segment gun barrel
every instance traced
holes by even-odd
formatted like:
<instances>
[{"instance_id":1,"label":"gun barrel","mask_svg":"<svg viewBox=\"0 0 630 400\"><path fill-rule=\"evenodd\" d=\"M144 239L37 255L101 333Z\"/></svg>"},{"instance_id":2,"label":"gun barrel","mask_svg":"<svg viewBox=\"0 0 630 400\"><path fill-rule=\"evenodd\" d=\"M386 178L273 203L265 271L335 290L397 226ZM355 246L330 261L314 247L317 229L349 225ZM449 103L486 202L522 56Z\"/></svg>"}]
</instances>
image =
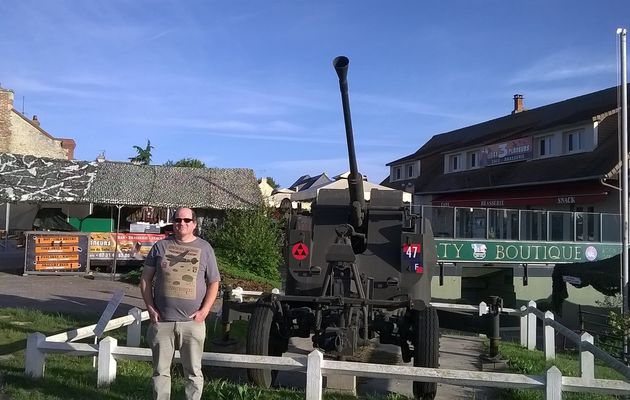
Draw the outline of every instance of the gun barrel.
<instances>
[{"instance_id":1,"label":"gun barrel","mask_svg":"<svg viewBox=\"0 0 630 400\"><path fill-rule=\"evenodd\" d=\"M357 201L361 212L365 209L365 201L363 189L363 177L358 171L350 110L348 91L347 74L349 62L348 58L344 56L338 56L333 61L333 65L338 75L341 94L343 111L349 160L350 172L348 179L351 203L354 205ZM361 222L357 221L360 226Z\"/></svg>"}]
</instances>

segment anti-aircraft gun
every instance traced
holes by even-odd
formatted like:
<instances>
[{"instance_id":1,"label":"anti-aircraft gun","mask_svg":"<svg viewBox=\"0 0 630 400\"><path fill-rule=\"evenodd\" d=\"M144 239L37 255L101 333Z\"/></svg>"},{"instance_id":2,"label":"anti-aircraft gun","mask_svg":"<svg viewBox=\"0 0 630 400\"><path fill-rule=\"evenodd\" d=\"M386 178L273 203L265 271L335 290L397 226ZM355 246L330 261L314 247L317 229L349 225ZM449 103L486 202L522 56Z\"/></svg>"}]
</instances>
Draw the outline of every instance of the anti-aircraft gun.
<instances>
[{"instance_id":1,"label":"anti-aircraft gun","mask_svg":"<svg viewBox=\"0 0 630 400\"><path fill-rule=\"evenodd\" d=\"M360 347L378 336L379 342L401 346L402 360L423 367L438 367L439 331L437 312L430 306L432 277L437 264L431 224L406 211L402 191L371 189L368 205L365 199L362 176L357 167L349 103L347 77L349 59L341 56L334 59L333 64L339 78L350 167L348 190L320 189L309 215L291 215L288 221L284 289L282 294L264 294L252 308L247 337L246 353L256 355L280 355L286 351L290 337L312 337L313 345L329 355L347 359L352 357ZM276 371L252 368L248 373L250 381L260 386L269 387L276 377ZM437 387L436 383L414 382L414 393L417 399L434 399Z\"/></svg>"}]
</instances>

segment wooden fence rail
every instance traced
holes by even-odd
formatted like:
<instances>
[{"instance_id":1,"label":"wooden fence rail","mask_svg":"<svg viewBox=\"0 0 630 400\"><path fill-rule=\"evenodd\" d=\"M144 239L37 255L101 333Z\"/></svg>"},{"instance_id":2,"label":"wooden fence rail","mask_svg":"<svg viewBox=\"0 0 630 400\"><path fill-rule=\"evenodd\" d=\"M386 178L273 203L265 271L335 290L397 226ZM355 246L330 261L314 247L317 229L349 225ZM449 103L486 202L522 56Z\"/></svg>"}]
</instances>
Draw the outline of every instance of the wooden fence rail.
<instances>
[{"instance_id":1,"label":"wooden fence rail","mask_svg":"<svg viewBox=\"0 0 630 400\"><path fill-rule=\"evenodd\" d=\"M544 341L543 346L547 361L555 359L555 332L559 332L578 347L580 355L581 376L586 378L590 377L594 377L594 357L596 357L618 372L627 379L630 380L630 368L614 357L594 345L593 336L586 332L579 335L559 323L555 321L553 313L549 311L544 313L536 308L536 302L530 301L527 306L522 306L520 310L509 310L509 314L520 315L520 332L521 346L526 347L531 350L536 349L537 331L537 318L543 322L544 330Z\"/></svg>"},{"instance_id":2,"label":"wooden fence rail","mask_svg":"<svg viewBox=\"0 0 630 400\"><path fill-rule=\"evenodd\" d=\"M594 379L587 367L583 367L581 377L563 377L555 366L548 369L545 375L528 375L455 370L325 360L320 350L314 350L308 356L280 357L204 352L202 358L202 364L209 366L241 368L255 368L305 372L307 376L306 400L318 400L322 399L323 383L323 376L332 375L349 375L385 379L402 379L440 383L463 386L533 389L545 391L545 399L561 399L562 392L587 392L618 395L630 395L630 383L616 380ZM116 338L106 337L97 344L75 343L80 339L88 338L93 335L94 325L47 337L39 332L28 335L26 354L25 373L34 378L44 377L45 358L47 354L62 353L80 356L98 356L97 371L97 385L102 388L109 385L116 379L117 359L127 359L151 362L151 349L136 347L140 342L140 323L148 318L148 313L133 308L129 315L110 321L105 331L128 326L127 346L119 346ZM589 357L581 354L587 353L591 354L590 364L592 364L592 348L585 346L580 355L587 361ZM179 352L175 353L175 361L179 363ZM528 309L528 314L535 314Z\"/></svg>"}]
</instances>

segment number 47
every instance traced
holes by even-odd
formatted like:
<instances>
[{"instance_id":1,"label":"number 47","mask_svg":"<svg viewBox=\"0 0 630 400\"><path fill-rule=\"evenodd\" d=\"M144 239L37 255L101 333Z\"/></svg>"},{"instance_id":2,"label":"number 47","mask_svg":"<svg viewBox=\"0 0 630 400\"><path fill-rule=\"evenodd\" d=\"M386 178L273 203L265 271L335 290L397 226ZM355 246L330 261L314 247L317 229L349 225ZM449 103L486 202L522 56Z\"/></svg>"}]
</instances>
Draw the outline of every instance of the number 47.
<instances>
[{"instance_id":1,"label":"number 47","mask_svg":"<svg viewBox=\"0 0 630 400\"><path fill-rule=\"evenodd\" d=\"M412 244L410 245L406 245L405 248L406 246L405 254L410 258L416 258L418 253L420 249L420 246L417 244Z\"/></svg>"}]
</instances>

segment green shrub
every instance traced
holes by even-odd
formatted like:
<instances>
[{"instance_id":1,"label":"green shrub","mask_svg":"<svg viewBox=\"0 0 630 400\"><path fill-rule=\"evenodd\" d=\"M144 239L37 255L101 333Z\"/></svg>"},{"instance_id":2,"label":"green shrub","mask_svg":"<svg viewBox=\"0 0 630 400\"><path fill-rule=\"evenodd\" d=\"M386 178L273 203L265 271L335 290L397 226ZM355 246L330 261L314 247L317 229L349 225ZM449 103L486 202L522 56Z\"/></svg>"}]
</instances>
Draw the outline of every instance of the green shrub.
<instances>
[{"instance_id":1,"label":"green shrub","mask_svg":"<svg viewBox=\"0 0 630 400\"><path fill-rule=\"evenodd\" d=\"M231 210L227 212L222 224L218 226L210 225L204 225L201 230L201 235L212 244L218 256L225 258L232 265L252 273L258 276L275 280L279 280L279 273L278 268L282 260L281 249L281 232L278 222L271 217L270 209L262 208L251 210Z\"/></svg>"}]
</instances>

